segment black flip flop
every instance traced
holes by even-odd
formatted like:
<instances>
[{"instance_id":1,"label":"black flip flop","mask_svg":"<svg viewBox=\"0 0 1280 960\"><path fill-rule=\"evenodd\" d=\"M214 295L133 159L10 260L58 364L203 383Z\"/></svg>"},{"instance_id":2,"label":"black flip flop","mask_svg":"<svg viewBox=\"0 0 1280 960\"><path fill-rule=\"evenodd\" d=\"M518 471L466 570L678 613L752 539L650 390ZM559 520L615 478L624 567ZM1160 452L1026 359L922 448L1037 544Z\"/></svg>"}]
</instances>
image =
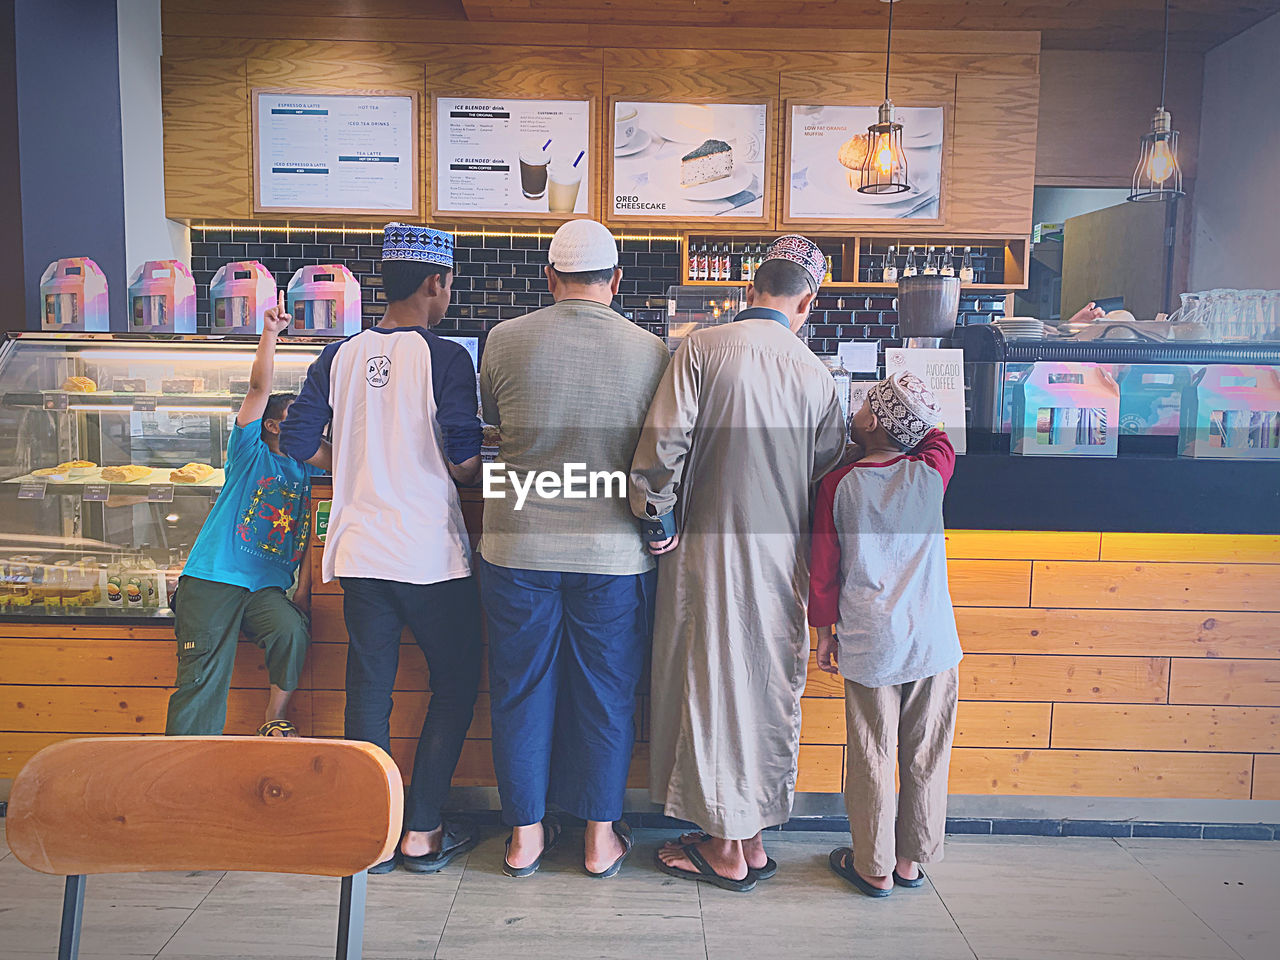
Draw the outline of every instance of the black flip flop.
<instances>
[{"instance_id":1,"label":"black flip flop","mask_svg":"<svg viewBox=\"0 0 1280 960\"><path fill-rule=\"evenodd\" d=\"M397 846L396 850L391 857L367 869L367 873L371 875L380 875L389 873L393 871L400 861L401 855Z\"/></svg>"},{"instance_id":2,"label":"black flip flop","mask_svg":"<svg viewBox=\"0 0 1280 960\"><path fill-rule=\"evenodd\" d=\"M545 816L541 822L544 833L544 849L537 859L533 863L521 868L514 867L508 862L504 852L503 873L511 878L526 878L537 872L540 867L542 859L553 849L560 839L561 827L558 819L553 816ZM509 853L511 838L507 838L506 849Z\"/></svg>"},{"instance_id":3,"label":"black flip flop","mask_svg":"<svg viewBox=\"0 0 1280 960\"><path fill-rule=\"evenodd\" d=\"M754 875L757 880L767 880L772 878L777 874L778 864L774 859L766 855L766 862L763 867L757 869L749 866L750 873ZM698 839L690 841L699 843L711 837L703 831L691 831L683 835L680 839L697 837Z\"/></svg>"},{"instance_id":4,"label":"black flip flop","mask_svg":"<svg viewBox=\"0 0 1280 960\"><path fill-rule=\"evenodd\" d=\"M439 872L455 859L470 851L477 845L478 839L475 829L468 829L459 824L446 823L442 839L442 849L435 853L415 856L401 853L401 862L407 871L422 874L427 874Z\"/></svg>"},{"instance_id":5,"label":"black flip flop","mask_svg":"<svg viewBox=\"0 0 1280 960\"><path fill-rule=\"evenodd\" d=\"M829 865L832 871L855 886L858 890L869 897L876 898L882 898L890 896L893 891L892 887L882 889L871 884L863 878L853 867L853 850L848 847L843 847L833 850L829 855Z\"/></svg>"},{"instance_id":6,"label":"black flip flop","mask_svg":"<svg viewBox=\"0 0 1280 960\"><path fill-rule=\"evenodd\" d=\"M590 877L598 879L610 878L616 875L632 850L634 843L631 829L627 823L623 821L613 823L613 832L622 840L624 849L621 855L608 867L604 871L596 872L588 870L584 867L584 872Z\"/></svg>"},{"instance_id":7,"label":"black flip flop","mask_svg":"<svg viewBox=\"0 0 1280 960\"><path fill-rule=\"evenodd\" d=\"M923 885L925 879L925 875L922 868L918 866L918 876L913 879L907 879L902 877L895 868L892 875L894 883L899 886L906 888L917 888Z\"/></svg>"},{"instance_id":8,"label":"black flip flop","mask_svg":"<svg viewBox=\"0 0 1280 960\"><path fill-rule=\"evenodd\" d=\"M742 893L750 892L756 885L757 879L749 869L744 879L737 880L720 875L709 864L694 844L681 844L680 848L684 856L696 867L695 871L684 870L665 863L659 856L659 852L655 852L655 864L662 873L681 879L709 883L728 891Z\"/></svg>"}]
</instances>

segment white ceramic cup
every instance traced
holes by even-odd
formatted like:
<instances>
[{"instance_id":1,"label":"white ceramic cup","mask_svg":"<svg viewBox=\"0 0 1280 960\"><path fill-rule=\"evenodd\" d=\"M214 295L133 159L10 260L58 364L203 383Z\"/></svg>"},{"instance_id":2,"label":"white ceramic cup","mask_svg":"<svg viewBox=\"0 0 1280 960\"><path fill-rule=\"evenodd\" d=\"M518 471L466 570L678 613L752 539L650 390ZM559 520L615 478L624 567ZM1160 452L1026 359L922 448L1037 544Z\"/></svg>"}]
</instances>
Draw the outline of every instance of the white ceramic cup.
<instances>
[{"instance_id":1,"label":"white ceramic cup","mask_svg":"<svg viewBox=\"0 0 1280 960\"><path fill-rule=\"evenodd\" d=\"M634 107L624 107L620 105L616 108L615 123L615 144L619 146L629 143L635 135L637 130L638 112Z\"/></svg>"}]
</instances>

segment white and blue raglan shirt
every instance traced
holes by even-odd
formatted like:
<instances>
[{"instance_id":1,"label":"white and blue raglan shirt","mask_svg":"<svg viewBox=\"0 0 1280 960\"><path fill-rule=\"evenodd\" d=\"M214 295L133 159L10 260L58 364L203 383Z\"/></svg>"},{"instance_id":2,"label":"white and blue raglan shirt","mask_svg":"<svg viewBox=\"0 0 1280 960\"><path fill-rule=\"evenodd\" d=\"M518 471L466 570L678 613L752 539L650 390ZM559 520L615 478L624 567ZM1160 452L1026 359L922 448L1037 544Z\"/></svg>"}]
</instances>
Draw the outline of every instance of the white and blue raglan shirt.
<instances>
[{"instance_id":1,"label":"white and blue raglan shirt","mask_svg":"<svg viewBox=\"0 0 1280 960\"><path fill-rule=\"evenodd\" d=\"M369 578L427 585L470 575L470 550L458 494L445 462L460 463L480 454L481 430L477 411L475 369L465 348L421 327L383 328L373 327L326 347L310 368L304 386L281 426L280 447L285 454L304 462L318 451L326 424L332 423L333 498L323 561L323 578L327 583L336 577Z\"/></svg>"}]
</instances>

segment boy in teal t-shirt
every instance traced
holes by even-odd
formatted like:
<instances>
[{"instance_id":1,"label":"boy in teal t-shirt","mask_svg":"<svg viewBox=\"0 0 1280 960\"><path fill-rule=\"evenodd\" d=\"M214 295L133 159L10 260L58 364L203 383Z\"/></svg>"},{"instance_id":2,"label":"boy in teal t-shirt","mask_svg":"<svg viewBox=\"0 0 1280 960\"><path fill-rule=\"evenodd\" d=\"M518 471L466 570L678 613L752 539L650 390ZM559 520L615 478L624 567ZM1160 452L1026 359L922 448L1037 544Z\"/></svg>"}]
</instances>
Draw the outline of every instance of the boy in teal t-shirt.
<instances>
[{"instance_id":1,"label":"boy in teal t-shirt","mask_svg":"<svg viewBox=\"0 0 1280 960\"><path fill-rule=\"evenodd\" d=\"M265 721L257 731L264 736L296 736L298 732L286 716L288 702L298 683L308 644L309 567L303 564L293 603L286 596L306 550L310 523L310 478L322 470L298 462L279 452L279 427L296 395L271 392L276 341L292 320L281 304L265 313L264 326L251 371L249 389L237 415L227 450L224 486L193 547L173 601L178 662L176 689L168 701L167 735L217 735L223 733L232 669L241 632L264 650L271 686ZM328 458L328 444L320 452Z\"/></svg>"}]
</instances>

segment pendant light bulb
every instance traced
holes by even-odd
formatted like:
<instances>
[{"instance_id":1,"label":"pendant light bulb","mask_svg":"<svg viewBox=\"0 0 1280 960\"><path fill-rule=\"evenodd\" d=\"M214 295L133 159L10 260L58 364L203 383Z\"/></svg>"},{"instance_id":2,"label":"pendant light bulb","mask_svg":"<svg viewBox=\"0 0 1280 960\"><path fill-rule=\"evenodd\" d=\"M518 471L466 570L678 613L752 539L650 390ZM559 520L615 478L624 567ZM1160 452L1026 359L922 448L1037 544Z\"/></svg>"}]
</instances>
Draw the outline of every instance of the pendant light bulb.
<instances>
[{"instance_id":1,"label":"pendant light bulb","mask_svg":"<svg viewBox=\"0 0 1280 960\"><path fill-rule=\"evenodd\" d=\"M1185 195L1182 186L1182 176L1178 160L1178 132L1172 128L1171 115L1165 107L1165 89L1167 76L1169 25L1169 1L1165 0L1164 17L1164 49L1162 69L1161 102L1153 117L1150 132L1142 137L1140 156L1132 178L1131 192L1127 199L1131 201L1161 201L1179 198Z\"/></svg>"},{"instance_id":2,"label":"pendant light bulb","mask_svg":"<svg viewBox=\"0 0 1280 960\"><path fill-rule=\"evenodd\" d=\"M903 145L903 125L894 119L894 105L889 96L889 85L893 16L893 5L899 0L882 0L889 4L889 19L886 45L885 96L878 113L878 122L869 126L866 137L867 151L861 167L858 192L875 195L901 193L909 190L907 160Z\"/></svg>"}]
</instances>

